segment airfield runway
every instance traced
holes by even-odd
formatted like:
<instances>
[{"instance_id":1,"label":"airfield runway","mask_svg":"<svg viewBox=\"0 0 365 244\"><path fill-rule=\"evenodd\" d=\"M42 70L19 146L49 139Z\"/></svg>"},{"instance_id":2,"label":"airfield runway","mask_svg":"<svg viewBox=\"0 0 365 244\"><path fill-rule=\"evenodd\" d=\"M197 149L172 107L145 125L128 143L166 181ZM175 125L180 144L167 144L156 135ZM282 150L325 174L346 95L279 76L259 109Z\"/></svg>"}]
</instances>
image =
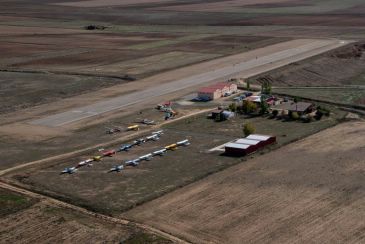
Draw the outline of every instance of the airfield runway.
<instances>
[{"instance_id":1,"label":"airfield runway","mask_svg":"<svg viewBox=\"0 0 365 244\"><path fill-rule=\"evenodd\" d=\"M73 110L53 115L32 121L31 120L30 124L54 127L61 126L87 118L115 110L124 108L144 101L188 88L194 86L199 85L216 80L224 80L231 77L238 76L244 78L259 74L288 64L294 62L302 60L339 47L348 44L348 41L342 41L333 39L329 40L303 39L296 47L282 45L280 49L276 49L264 55L260 54L257 56L253 55L255 50L247 52L251 58L240 61L232 64L227 62L226 66L215 69L212 67L208 70L201 73L148 88L125 95L120 96L90 105L73 109ZM264 48L270 50L270 46Z\"/></svg>"}]
</instances>

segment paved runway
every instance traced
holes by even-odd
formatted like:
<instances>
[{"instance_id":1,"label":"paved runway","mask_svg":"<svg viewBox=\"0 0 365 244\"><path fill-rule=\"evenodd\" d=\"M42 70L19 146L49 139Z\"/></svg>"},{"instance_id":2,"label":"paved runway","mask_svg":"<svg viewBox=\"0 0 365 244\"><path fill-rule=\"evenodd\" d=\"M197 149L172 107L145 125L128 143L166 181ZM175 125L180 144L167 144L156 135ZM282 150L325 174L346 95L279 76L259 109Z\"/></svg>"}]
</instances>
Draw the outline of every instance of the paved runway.
<instances>
[{"instance_id":1,"label":"paved runway","mask_svg":"<svg viewBox=\"0 0 365 244\"><path fill-rule=\"evenodd\" d=\"M223 80L238 74L242 77L247 77L268 71L327 51L347 44L349 42L336 40L310 40L308 43L292 48L280 50L270 54L232 65L228 65L225 67L184 78L143 90L124 95L83 107L77 108L73 110L53 115L29 122L32 124L53 127L60 126L87 118L114 110L121 109L134 104L153 98L171 93L193 86L202 84L219 79Z\"/></svg>"}]
</instances>

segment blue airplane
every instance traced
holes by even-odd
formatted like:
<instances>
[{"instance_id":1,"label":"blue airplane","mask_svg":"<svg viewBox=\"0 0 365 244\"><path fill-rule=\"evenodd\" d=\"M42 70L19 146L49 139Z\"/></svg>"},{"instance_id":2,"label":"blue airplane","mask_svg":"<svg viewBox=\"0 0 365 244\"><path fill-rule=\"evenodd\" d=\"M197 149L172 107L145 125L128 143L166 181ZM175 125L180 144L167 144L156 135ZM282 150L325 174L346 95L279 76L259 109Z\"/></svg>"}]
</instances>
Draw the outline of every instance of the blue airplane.
<instances>
[{"instance_id":1,"label":"blue airplane","mask_svg":"<svg viewBox=\"0 0 365 244\"><path fill-rule=\"evenodd\" d=\"M125 144L121 146L118 150L119 152L122 151L129 151L132 147L132 145L130 144Z\"/></svg>"},{"instance_id":2,"label":"blue airplane","mask_svg":"<svg viewBox=\"0 0 365 244\"><path fill-rule=\"evenodd\" d=\"M67 174L72 174L76 172L77 171L76 167L69 167L71 168L66 168L60 173L62 174L69 173Z\"/></svg>"}]
</instances>

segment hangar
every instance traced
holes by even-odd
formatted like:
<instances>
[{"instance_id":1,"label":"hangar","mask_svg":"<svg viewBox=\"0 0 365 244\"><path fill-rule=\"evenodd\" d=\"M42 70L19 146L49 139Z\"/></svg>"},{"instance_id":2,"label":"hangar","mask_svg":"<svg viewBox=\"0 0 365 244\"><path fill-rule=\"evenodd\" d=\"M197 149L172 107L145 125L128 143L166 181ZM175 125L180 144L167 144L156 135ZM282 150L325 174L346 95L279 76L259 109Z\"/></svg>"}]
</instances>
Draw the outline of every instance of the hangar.
<instances>
[{"instance_id":1,"label":"hangar","mask_svg":"<svg viewBox=\"0 0 365 244\"><path fill-rule=\"evenodd\" d=\"M247 138L236 139L235 141L225 144L225 152L227 155L236 156L244 156L252 153L268 145L272 144L276 142L276 137L274 136L262 135L257 134L253 134L246 137Z\"/></svg>"}]
</instances>

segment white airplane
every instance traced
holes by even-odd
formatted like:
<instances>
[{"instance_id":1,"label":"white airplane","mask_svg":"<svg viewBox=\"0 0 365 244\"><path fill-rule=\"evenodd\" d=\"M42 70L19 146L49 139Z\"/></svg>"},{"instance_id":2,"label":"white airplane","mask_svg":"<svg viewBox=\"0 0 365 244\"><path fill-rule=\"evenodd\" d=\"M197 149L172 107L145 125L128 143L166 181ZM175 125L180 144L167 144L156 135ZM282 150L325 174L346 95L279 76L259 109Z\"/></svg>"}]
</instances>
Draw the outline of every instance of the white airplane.
<instances>
[{"instance_id":1,"label":"white airplane","mask_svg":"<svg viewBox=\"0 0 365 244\"><path fill-rule=\"evenodd\" d=\"M180 141L176 143L178 146L186 146L190 145L190 143L188 139L182 141Z\"/></svg>"},{"instance_id":2,"label":"white airplane","mask_svg":"<svg viewBox=\"0 0 365 244\"><path fill-rule=\"evenodd\" d=\"M82 161L78 163L77 168L80 167L87 165L88 166L92 166L92 162L95 160L91 159L88 159L83 161Z\"/></svg>"},{"instance_id":3,"label":"white airplane","mask_svg":"<svg viewBox=\"0 0 365 244\"><path fill-rule=\"evenodd\" d=\"M150 136L148 136L146 137L146 141L150 141L151 140L156 141L160 139L160 136L158 134L154 134Z\"/></svg>"},{"instance_id":4,"label":"white airplane","mask_svg":"<svg viewBox=\"0 0 365 244\"><path fill-rule=\"evenodd\" d=\"M115 172L113 171L118 172L119 172L123 170L124 168L124 166L122 165L117 165L113 167L108 171L111 172Z\"/></svg>"},{"instance_id":5,"label":"white airplane","mask_svg":"<svg viewBox=\"0 0 365 244\"><path fill-rule=\"evenodd\" d=\"M139 156L139 160L144 160L148 161L152 159L153 157L154 156L150 153L145 155L144 155L140 157Z\"/></svg>"},{"instance_id":6,"label":"white airplane","mask_svg":"<svg viewBox=\"0 0 365 244\"><path fill-rule=\"evenodd\" d=\"M134 140L132 145L136 145L139 146L146 141L145 140L144 138L139 138L141 139L136 139L135 142Z\"/></svg>"},{"instance_id":7,"label":"white airplane","mask_svg":"<svg viewBox=\"0 0 365 244\"><path fill-rule=\"evenodd\" d=\"M160 136L163 134L163 130L159 130L159 131L152 132L152 135L156 135L156 133L159 137Z\"/></svg>"},{"instance_id":8,"label":"white airplane","mask_svg":"<svg viewBox=\"0 0 365 244\"><path fill-rule=\"evenodd\" d=\"M135 159L133 160L129 160L125 162L126 166L131 166L135 167L139 165L139 163L140 159Z\"/></svg>"},{"instance_id":9,"label":"white airplane","mask_svg":"<svg viewBox=\"0 0 365 244\"><path fill-rule=\"evenodd\" d=\"M67 174L72 174L76 172L77 171L76 167L72 167L70 168L66 168L60 173L62 174L69 173Z\"/></svg>"},{"instance_id":10,"label":"white airplane","mask_svg":"<svg viewBox=\"0 0 365 244\"><path fill-rule=\"evenodd\" d=\"M156 151L155 151L151 154L154 156L160 155L158 156L163 156L167 151L167 149L163 148L163 149Z\"/></svg>"}]
</instances>

